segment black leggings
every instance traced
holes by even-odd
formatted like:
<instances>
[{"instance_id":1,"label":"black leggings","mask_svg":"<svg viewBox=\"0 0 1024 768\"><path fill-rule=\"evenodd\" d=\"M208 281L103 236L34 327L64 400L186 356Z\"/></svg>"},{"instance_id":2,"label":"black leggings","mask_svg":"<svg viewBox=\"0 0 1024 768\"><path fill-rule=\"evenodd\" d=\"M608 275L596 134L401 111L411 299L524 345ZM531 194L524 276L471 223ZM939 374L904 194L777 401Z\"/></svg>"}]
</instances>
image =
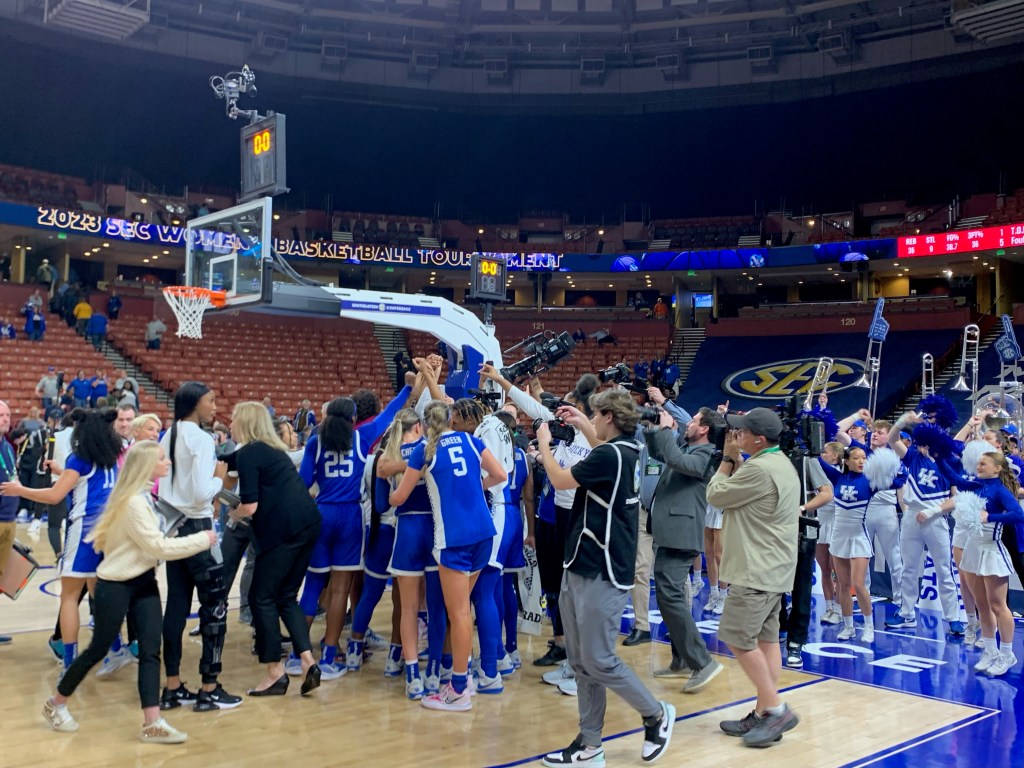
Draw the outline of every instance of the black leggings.
<instances>
[{"instance_id":1,"label":"black leggings","mask_svg":"<svg viewBox=\"0 0 1024 768\"><path fill-rule=\"evenodd\" d=\"M223 564L216 561L209 550L182 560L169 561L166 566L168 590L163 626L164 660L167 677L179 677L182 652L182 636L191 607L193 592L197 592L200 605L199 615L202 643L200 670L203 684L215 684L222 667L221 660L226 631L227 593L223 578ZM181 536L212 529L212 518L186 520L178 532Z\"/></svg>"},{"instance_id":2,"label":"black leggings","mask_svg":"<svg viewBox=\"0 0 1024 768\"><path fill-rule=\"evenodd\" d=\"M138 687L142 708L158 706L160 689L160 637L162 624L160 595L154 569L124 582L117 582L98 579L95 590L95 625L90 645L78 657L64 675L57 687L58 693L69 698L91 669L105 657L126 616L134 623L138 634L139 654Z\"/></svg>"},{"instance_id":3,"label":"black leggings","mask_svg":"<svg viewBox=\"0 0 1024 768\"><path fill-rule=\"evenodd\" d=\"M535 524L535 535L537 546L538 569L540 576L542 589L546 596L548 609L551 614L555 637L564 635L558 604L562 577L569 517L571 512L569 508L555 506L556 521L553 525L538 518Z\"/></svg>"},{"instance_id":4,"label":"black leggings","mask_svg":"<svg viewBox=\"0 0 1024 768\"><path fill-rule=\"evenodd\" d=\"M265 551L260 551L256 559L249 599L249 606L252 613L259 661L264 664L278 662L281 657L281 643L280 622L284 623L292 639L295 655L312 650L306 618L297 601L298 591L306 574L314 547L319 535L320 525L316 524L306 528L290 540Z\"/></svg>"},{"instance_id":5,"label":"black leggings","mask_svg":"<svg viewBox=\"0 0 1024 768\"><path fill-rule=\"evenodd\" d=\"M63 543L61 535L61 525L66 520L68 511L67 506L67 499L65 498L56 504L48 506L48 527L47 532L49 542L55 554L55 556L59 558L62 552Z\"/></svg>"}]
</instances>

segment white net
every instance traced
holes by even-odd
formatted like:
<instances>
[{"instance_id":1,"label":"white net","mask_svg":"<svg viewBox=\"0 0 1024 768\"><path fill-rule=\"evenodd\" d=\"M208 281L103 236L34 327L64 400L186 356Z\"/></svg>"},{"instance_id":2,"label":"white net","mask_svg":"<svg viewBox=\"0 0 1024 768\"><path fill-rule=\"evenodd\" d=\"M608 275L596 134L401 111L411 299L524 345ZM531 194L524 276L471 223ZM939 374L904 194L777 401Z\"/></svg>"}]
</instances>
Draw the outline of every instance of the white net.
<instances>
[{"instance_id":1,"label":"white net","mask_svg":"<svg viewBox=\"0 0 1024 768\"><path fill-rule=\"evenodd\" d=\"M163 289L164 297L172 309L178 322L177 336L195 339L202 339L202 322L205 311L211 307L212 303L208 292L191 288L181 287Z\"/></svg>"}]
</instances>

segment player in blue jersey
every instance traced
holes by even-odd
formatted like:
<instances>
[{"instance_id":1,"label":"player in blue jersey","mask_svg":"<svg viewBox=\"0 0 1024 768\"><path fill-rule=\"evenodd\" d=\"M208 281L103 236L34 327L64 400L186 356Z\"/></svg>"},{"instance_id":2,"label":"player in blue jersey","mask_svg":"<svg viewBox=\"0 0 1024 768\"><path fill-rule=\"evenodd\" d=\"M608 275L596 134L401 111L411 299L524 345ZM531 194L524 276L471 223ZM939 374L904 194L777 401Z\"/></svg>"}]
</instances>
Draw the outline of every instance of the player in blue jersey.
<instances>
[{"instance_id":1,"label":"player in blue jersey","mask_svg":"<svg viewBox=\"0 0 1024 768\"><path fill-rule=\"evenodd\" d=\"M453 654L453 672L451 682L443 686L439 692L423 698L423 705L433 710L464 711L472 708L467 683L467 671L472 642L472 625L469 596L480 572L489 562L492 540L496 532L483 490L507 481L507 474L501 465L480 440L468 434L451 430L451 409L445 402L434 400L423 410L427 441L413 450L401 482L389 499L394 506L404 503L425 473L434 520L434 555L439 565L439 573L451 626Z\"/></svg>"},{"instance_id":2,"label":"player in blue jersey","mask_svg":"<svg viewBox=\"0 0 1024 768\"><path fill-rule=\"evenodd\" d=\"M531 466L524 450L516 445L514 452L514 466L508 484L508 499L506 503L506 528L510 530L509 538L511 543L505 560L501 588L500 601L503 605L503 618L505 634L504 657L499 659L497 666L500 673L506 674L522 666L517 644L519 605L516 589L518 573L526 567L524 552L524 514L532 523L533 515L533 482ZM509 411L501 410L495 414L511 432L516 428L515 418Z\"/></svg>"},{"instance_id":3,"label":"player in blue jersey","mask_svg":"<svg viewBox=\"0 0 1024 768\"><path fill-rule=\"evenodd\" d=\"M117 478L117 463L122 450L122 441L112 427L118 413L111 408L92 412L77 408L72 414L74 429L71 440L71 452L56 483L48 489L27 489L16 480L0 485L0 493L5 496L17 496L43 504L56 505L70 493L71 501L60 568L61 584L60 627L64 645L64 669L69 668L76 655L80 620L78 604L83 587L87 586L91 595L95 584L97 567L101 557L85 539L90 532L104 507Z\"/></svg>"},{"instance_id":4,"label":"player in blue jersey","mask_svg":"<svg viewBox=\"0 0 1024 768\"><path fill-rule=\"evenodd\" d=\"M336 662L337 650L355 574L362 569L363 535L361 502L363 474L367 457L373 444L380 438L396 413L406 401L411 391L408 385L379 415L355 428L356 404L353 399L345 397L336 398L328 403L325 416L316 433L308 439L299 472L307 487L318 486L317 502L322 518L321 532L312 556L300 602L309 623L315 618L320 593L329 585L325 645L321 664L322 680L333 680L345 674L345 666ZM290 658L287 667L288 674L301 674L301 666L295 658Z\"/></svg>"}]
</instances>

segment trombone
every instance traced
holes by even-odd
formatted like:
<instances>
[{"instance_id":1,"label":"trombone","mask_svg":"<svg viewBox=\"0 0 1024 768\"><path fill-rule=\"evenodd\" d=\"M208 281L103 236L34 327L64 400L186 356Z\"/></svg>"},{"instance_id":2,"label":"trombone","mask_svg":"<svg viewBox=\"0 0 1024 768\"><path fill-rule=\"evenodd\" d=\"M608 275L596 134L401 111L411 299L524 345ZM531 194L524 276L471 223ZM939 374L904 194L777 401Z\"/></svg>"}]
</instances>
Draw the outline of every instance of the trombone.
<instances>
[{"instance_id":1,"label":"trombone","mask_svg":"<svg viewBox=\"0 0 1024 768\"><path fill-rule=\"evenodd\" d=\"M935 394L934 371L934 359L932 355L926 352L922 356L922 380L920 393L922 399L931 396Z\"/></svg>"},{"instance_id":2,"label":"trombone","mask_svg":"<svg viewBox=\"0 0 1024 768\"><path fill-rule=\"evenodd\" d=\"M980 327L975 324L967 324L964 329L960 367L958 378L951 388L954 392L970 392L969 398L972 403L972 411L974 402L977 398L978 386L978 372L980 333ZM971 373L970 384L967 378L967 367L970 363Z\"/></svg>"},{"instance_id":3,"label":"trombone","mask_svg":"<svg viewBox=\"0 0 1024 768\"><path fill-rule=\"evenodd\" d=\"M823 356L819 359L816 370L808 391L804 404L804 410L809 411L813 409L813 404L814 398L818 395L827 393L828 382L833 370L834 362L832 358Z\"/></svg>"}]
</instances>

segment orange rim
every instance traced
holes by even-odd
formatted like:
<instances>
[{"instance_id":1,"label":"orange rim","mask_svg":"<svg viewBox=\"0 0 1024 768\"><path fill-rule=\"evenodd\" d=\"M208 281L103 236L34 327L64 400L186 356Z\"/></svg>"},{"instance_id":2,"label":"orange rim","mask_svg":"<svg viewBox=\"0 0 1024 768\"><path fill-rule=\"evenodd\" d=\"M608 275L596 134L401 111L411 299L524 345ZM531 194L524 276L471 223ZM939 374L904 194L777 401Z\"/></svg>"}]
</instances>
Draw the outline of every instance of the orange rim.
<instances>
[{"instance_id":1,"label":"orange rim","mask_svg":"<svg viewBox=\"0 0 1024 768\"><path fill-rule=\"evenodd\" d=\"M164 294L188 298L194 298L205 295L209 300L211 305L218 308L223 307L226 303L227 295L225 291L217 291L194 286L167 286L162 289Z\"/></svg>"}]
</instances>

